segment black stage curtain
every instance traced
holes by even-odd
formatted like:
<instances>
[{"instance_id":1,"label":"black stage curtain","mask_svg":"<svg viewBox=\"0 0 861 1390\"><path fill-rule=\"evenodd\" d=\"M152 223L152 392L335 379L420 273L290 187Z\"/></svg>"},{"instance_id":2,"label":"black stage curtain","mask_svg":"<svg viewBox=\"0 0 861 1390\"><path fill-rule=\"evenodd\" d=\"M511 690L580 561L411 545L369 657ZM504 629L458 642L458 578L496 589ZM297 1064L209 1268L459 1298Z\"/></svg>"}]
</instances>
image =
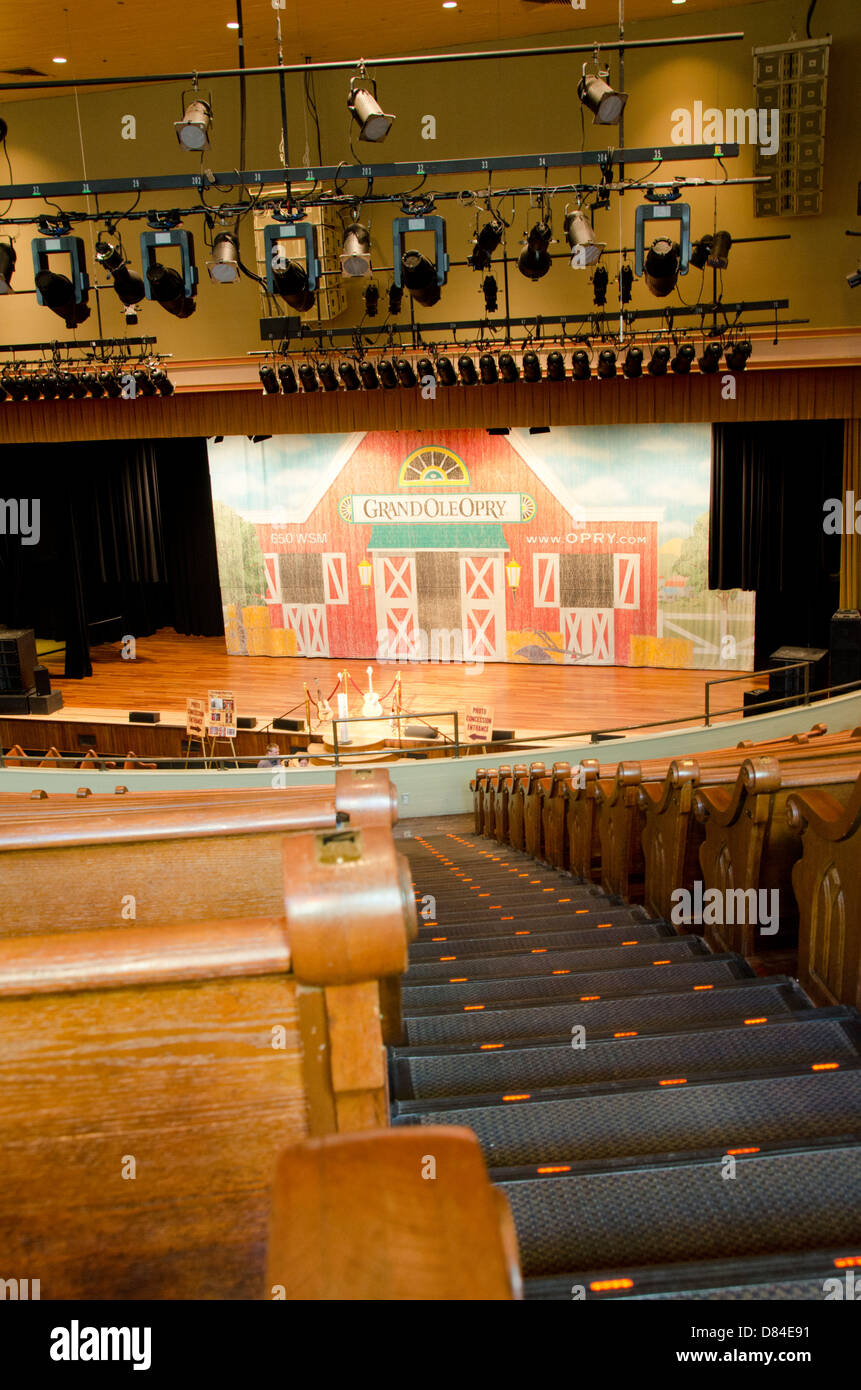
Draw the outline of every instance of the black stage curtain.
<instances>
[{"instance_id":1,"label":"black stage curtain","mask_svg":"<svg viewBox=\"0 0 861 1390\"><path fill-rule=\"evenodd\" d=\"M92 674L89 645L128 634L140 637L169 626L186 635L221 635L223 626L206 444L205 440L76 443L65 446L9 446L0 464L0 497L40 499L40 539L37 545L23 545L17 536L0 536L0 621L11 627L33 627L38 634L66 640L66 677L81 678Z\"/></svg>"},{"instance_id":2,"label":"black stage curtain","mask_svg":"<svg viewBox=\"0 0 861 1390\"><path fill-rule=\"evenodd\" d=\"M843 421L794 421L769 423L714 424L712 428L712 450L709 561L709 588L719 589L739 588L756 591L755 668L768 667L770 654L782 644L828 648L830 644L830 618L839 605L840 536L825 535L823 502L843 495Z\"/></svg>"}]
</instances>

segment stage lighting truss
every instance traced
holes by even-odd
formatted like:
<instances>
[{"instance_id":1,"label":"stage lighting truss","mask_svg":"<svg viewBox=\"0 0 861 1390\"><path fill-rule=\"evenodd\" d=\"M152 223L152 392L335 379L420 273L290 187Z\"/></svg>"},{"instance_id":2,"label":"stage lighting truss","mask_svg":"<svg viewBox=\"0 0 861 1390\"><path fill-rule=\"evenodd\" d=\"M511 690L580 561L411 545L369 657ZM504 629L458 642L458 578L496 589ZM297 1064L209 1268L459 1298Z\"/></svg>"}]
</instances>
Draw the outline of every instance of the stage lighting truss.
<instances>
[{"instance_id":1,"label":"stage lighting truss","mask_svg":"<svg viewBox=\"0 0 861 1390\"><path fill-rule=\"evenodd\" d=\"M425 387L430 381L443 388L505 385L522 381L529 384L589 381L594 372L600 381L619 376L619 347L605 341L593 351L589 346L578 346L566 357L564 343L545 350L527 347L516 356L516 349L489 350L480 344L461 351L455 361L445 353L433 356L400 350L401 355L329 361L322 357L300 362L262 365L259 372L265 394L293 394L298 390L297 377L303 391L369 390ZM707 344L698 360L696 346L688 341L630 343L624 346L620 372L626 380L642 380L646 372L650 378L689 374L697 361L702 375L716 372L725 353L726 370L743 371L752 352L749 339L737 339L725 345L717 338Z\"/></svg>"}]
</instances>

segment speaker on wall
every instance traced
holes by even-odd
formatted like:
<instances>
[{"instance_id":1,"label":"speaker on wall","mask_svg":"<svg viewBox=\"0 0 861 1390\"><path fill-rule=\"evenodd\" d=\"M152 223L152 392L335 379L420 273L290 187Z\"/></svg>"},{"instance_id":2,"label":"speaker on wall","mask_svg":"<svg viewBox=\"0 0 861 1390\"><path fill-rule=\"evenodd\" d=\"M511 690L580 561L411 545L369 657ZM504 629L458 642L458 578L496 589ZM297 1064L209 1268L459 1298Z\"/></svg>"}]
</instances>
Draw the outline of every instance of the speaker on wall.
<instances>
[{"instance_id":1,"label":"speaker on wall","mask_svg":"<svg viewBox=\"0 0 861 1390\"><path fill-rule=\"evenodd\" d=\"M832 616L830 634L830 665L829 684L833 687L861 681L861 612L855 608L851 610L839 610Z\"/></svg>"}]
</instances>

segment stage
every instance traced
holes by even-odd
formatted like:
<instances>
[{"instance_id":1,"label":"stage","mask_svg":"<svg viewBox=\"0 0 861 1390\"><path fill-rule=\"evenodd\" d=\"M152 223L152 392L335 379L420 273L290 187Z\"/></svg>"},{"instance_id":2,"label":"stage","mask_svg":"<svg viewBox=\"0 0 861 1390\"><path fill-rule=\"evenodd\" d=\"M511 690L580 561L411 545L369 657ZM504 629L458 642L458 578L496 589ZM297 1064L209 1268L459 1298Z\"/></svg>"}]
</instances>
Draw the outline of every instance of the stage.
<instances>
[{"instance_id":1,"label":"stage","mask_svg":"<svg viewBox=\"0 0 861 1390\"><path fill-rule=\"evenodd\" d=\"M180 757L184 755L185 703L188 697L205 697L210 689L233 691L239 716L255 718L255 728L238 732L235 749L240 757L261 756L268 742L275 741L283 753L305 747L307 735L270 730L271 721L289 710L293 719L304 719L304 686L330 697L344 665L361 688L367 689L366 663L317 658L229 657L223 638L184 637L167 630L136 642L136 660L124 660L120 643L92 649L93 677L79 681L62 679L62 665L49 665L53 688L63 692L64 708L52 715L14 716L0 720L0 740L6 748L17 742L26 749L56 746L61 753L82 753L94 746L101 756L123 755L131 748L141 757ZM462 721L468 705L491 705L494 729L513 730L518 740L552 735L642 728L665 720L676 726L702 722L706 681L721 678L722 672L550 664L486 663L482 669L460 664L372 663L374 689L384 696L400 671L404 706L410 716L433 715L430 722L449 732L452 726L441 712L458 710ZM717 711L739 706L752 678L741 675L738 681L712 689L712 704ZM128 711L158 711L159 724L128 724ZM351 687L350 713L361 714L361 698Z\"/></svg>"}]
</instances>

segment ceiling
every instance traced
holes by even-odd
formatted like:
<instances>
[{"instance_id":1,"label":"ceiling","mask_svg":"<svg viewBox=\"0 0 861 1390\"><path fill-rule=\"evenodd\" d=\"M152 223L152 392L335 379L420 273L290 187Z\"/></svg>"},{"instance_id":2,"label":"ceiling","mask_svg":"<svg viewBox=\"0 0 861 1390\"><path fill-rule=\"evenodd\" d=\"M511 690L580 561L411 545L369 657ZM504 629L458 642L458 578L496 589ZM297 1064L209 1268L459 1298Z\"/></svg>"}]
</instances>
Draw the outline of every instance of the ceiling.
<instances>
[{"instance_id":1,"label":"ceiling","mask_svg":"<svg viewBox=\"0 0 861 1390\"><path fill-rule=\"evenodd\" d=\"M49 78L82 78L200 70L237 65L237 34L226 26L236 18L236 0L209 0L177 5L176 0L47 0L0 0L3 70L33 69ZM285 0L281 16L285 62L335 60L441 50L457 45L515 40L519 44L537 44L543 35L570 32L575 43L589 31L617 23L618 0L586 0L585 9L572 9L566 2L534 3L529 0L458 0L456 9L443 9L442 0L374 0L373 4L347 0ZM625 0L625 26L642 19L672 18L676 34L699 32L692 14L738 7L750 0L695 0ZM259 66L277 63L273 0L243 0L246 65ZM0 102L36 96L39 92L0 92ZM53 63L55 56L68 59L64 66Z\"/></svg>"}]
</instances>

